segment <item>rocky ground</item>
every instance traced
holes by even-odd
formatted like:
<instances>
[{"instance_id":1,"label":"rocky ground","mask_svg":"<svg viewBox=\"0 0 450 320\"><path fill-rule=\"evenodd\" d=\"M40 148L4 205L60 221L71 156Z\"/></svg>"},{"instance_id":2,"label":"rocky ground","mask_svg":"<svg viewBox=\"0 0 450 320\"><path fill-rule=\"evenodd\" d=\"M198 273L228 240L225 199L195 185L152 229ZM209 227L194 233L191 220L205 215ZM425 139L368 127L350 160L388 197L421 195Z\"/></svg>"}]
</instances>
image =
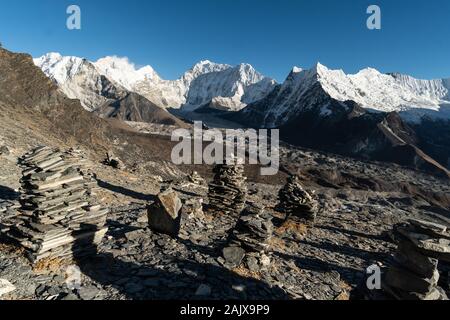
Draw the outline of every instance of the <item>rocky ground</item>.
<instances>
[{"instance_id":1,"label":"rocky ground","mask_svg":"<svg viewBox=\"0 0 450 320\"><path fill-rule=\"evenodd\" d=\"M315 226L303 226L294 230L285 230L276 223L283 217L274 210L278 193L284 179L282 174L269 183L265 180L248 179L249 200L265 205L274 216L274 222L277 228L263 263L248 258L239 269L225 266L221 254L230 230L236 222L236 218L226 215L212 217L200 210L183 212L181 236L177 239L153 232L148 228L146 206L162 188L171 185L180 195L186 206L207 202L207 187L189 182L185 172L166 163L165 175L153 168L159 164L117 170L102 164L95 158L91 159L101 191L97 194L103 205L110 208L107 224L109 228L107 236L98 248L95 257L87 261L74 261L69 265L54 261L31 266L21 250L3 238L0 245L0 279L7 279L16 289L0 299L199 299L207 298L212 299L349 299L357 295L357 288L364 279L366 268L375 263L384 266L396 247L389 235L393 225L409 217L422 218L448 224L450 217L449 205L450 185L448 181L392 165L363 162L307 150L282 146L282 172L297 173L308 191L314 191L314 197L320 204ZM0 155L0 208L13 208L17 205L20 171L16 163L18 157L32 147L43 143L62 146L59 142L35 135L25 138L25 134L0 129L0 145L8 146L8 151ZM68 277L73 270L70 265L79 267L81 274L81 283L73 289L68 288ZM208 181L213 175L203 174Z\"/></svg>"}]
</instances>

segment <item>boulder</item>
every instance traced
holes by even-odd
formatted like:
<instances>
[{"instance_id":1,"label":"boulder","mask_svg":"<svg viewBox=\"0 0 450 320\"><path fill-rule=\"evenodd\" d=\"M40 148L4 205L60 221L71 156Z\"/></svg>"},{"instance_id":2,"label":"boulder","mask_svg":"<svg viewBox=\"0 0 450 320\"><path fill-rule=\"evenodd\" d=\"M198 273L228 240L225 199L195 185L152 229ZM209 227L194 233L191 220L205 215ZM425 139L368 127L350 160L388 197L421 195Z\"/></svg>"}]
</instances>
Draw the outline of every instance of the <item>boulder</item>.
<instances>
[{"instance_id":1,"label":"boulder","mask_svg":"<svg viewBox=\"0 0 450 320\"><path fill-rule=\"evenodd\" d=\"M171 189L169 189L157 195L157 199L148 208L148 220L150 228L155 231L162 233L167 234L173 237L177 237L180 230L181 218L180 211L182 207L182 203L176 192Z\"/></svg>"},{"instance_id":2,"label":"boulder","mask_svg":"<svg viewBox=\"0 0 450 320\"><path fill-rule=\"evenodd\" d=\"M226 263L232 266L239 266L241 263L245 255L245 250L240 247L236 246L231 246L223 249L222 253Z\"/></svg>"}]
</instances>

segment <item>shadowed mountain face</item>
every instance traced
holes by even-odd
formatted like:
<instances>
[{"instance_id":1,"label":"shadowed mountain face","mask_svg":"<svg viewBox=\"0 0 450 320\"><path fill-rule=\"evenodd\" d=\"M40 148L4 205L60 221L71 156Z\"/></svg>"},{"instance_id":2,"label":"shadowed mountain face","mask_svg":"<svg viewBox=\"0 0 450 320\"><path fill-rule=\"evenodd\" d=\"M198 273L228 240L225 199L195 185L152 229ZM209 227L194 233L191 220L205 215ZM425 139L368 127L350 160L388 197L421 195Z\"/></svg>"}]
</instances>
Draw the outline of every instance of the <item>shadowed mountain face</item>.
<instances>
[{"instance_id":1,"label":"shadowed mountain face","mask_svg":"<svg viewBox=\"0 0 450 320\"><path fill-rule=\"evenodd\" d=\"M163 109L157 106L139 94L133 93L129 93L122 97L116 100L110 100L96 110L95 113L104 118L115 118L121 120L127 121L144 122L162 124L180 126L186 126L183 122Z\"/></svg>"},{"instance_id":2,"label":"shadowed mountain face","mask_svg":"<svg viewBox=\"0 0 450 320\"><path fill-rule=\"evenodd\" d=\"M448 150L445 146L446 142L440 138L441 148L436 148L432 138L437 136L430 130L435 122L428 123L428 131L424 121L422 125L410 126L395 112L371 112L352 101L341 102L330 97L318 82L302 93L301 98L289 101L295 94L295 88L278 86L274 91L265 98L251 105L237 113L225 115L225 117L251 127L265 127L279 128L281 138L291 144L371 160L388 161L426 171L442 176L450 177L450 172L446 169L448 154ZM274 113L274 106L282 104L286 105L287 100L290 108L281 108L279 113ZM435 161L429 154L437 157ZM446 131L443 124L441 130Z\"/></svg>"},{"instance_id":3,"label":"shadowed mountain face","mask_svg":"<svg viewBox=\"0 0 450 320\"><path fill-rule=\"evenodd\" d=\"M3 126L15 128L18 124L22 135L37 136L49 138L57 144L85 146L95 154L103 157L106 151L116 150L114 141L122 141L126 147L115 151L125 160L129 159L147 161L161 155L163 150L171 150L170 142L152 137L145 137L135 132L129 127L118 121L103 119L95 114L85 110L80 103L80 101L67 98L59 89L39 68L35 66L30 55L14 53L0 48L0 121ZM181 124L166 112L161 110L170 117L164 118L152 108L148 100L139 96L129 95L119 100L119 108L105 106L104 109L111 110L111 116L120 119L146 120L156 119L164 123L175 124ZM138 110L144 106L146 110Z\"/></svg>"},{"instance_id":4,"label":"shadowed mountain face","mask_svg":"<svg viewBox=\"0 0 450 320\"><path fill-rule=\"evenodd\" d=\"M85 59L74 57L63 57L55 52L34 60L34 63L41 68L46 75L52 80L67 97L75 99L79 99L82 105L86 110L91 111L104 118L116 118L122 120L134 121L183 126L183 122L143 96L129 90L117 82L113 81L98 71L95 65Z\"/></svg>"},{"instance_id":5,"label":"shadowed mountain face","mask_svg":"<svg viewBox=\"0 0 450 320\"><path fill-rule=\"evenodd\" d=\"M17 120L31 121L35 124L39 124L39 130L53 135L61 139L72 139L90 145L106 145L111 128L108 123L84 110L79 101L70 99L61 93L56 85L38 68L34 64L31 56L24 54L16 54L0 48L0 105L6 110L17 115Z\"/></svg>"}]
</instances>

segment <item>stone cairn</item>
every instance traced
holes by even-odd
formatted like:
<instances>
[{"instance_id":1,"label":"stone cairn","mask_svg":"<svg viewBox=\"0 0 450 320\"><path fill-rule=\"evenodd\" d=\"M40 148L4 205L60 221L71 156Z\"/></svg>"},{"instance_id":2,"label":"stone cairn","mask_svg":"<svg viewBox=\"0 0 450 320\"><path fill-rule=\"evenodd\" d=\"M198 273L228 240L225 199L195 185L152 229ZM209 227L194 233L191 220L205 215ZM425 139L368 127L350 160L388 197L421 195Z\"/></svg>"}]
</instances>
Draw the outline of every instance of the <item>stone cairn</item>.
<instances>
[{"instance_id":1,"label":"stone cairn","mask_svg":"<svg viewBox=\"0 0 450 320\"><path fill-rule=\"evenodd\" d=\"M289 177L286 184L279 192L279 203L277 206L277 210L286 214L286 220L290 220L296 222L300 222L303 220L314 222L317 214L317 210L318 206L317 201L314 200L308 192L303 189L298 176L294 175Z\"/></svg>"},{"instance_id":2,"label":"stone cairn","mask_svg":"<svg viewBox=\"0 0 450 320\"><path fill-rule=\"evenodd\" d=\"M206 181L205 180L198 172L194 171L193 170L191 174L187 176L188 181L196 185L202 186L206 185Z\"/></svg>"},{"instance_id":3,"label":"stone cairn","mask_svg":"<svg viewBox=\"0 0 450 320\"><path fill-rule=\"evenodd\" d=\"M253 253L262 254L267 251L269 246L268 241L271 239L273 232L272 216L265 211L264 208L260 207L255 204L247 204L240 217L236 225L230 235L228 245L223 251L223 255L226 262L232 265L239 265L246 254L251 254Z\"/></svg>"},{"instance_id":4,"label":"stone cairn","mask_svg":"<svg viewBox=\"0 0 450 320\"><path fill-rule=\"evenodd\" d=\"M450 263L450 230L445 226L425 221L411 219L406 223L398 225L394 228L394 237L399 240L397 249L392 262L384 276L382 283L383 289L389 294L395 298L401 300L447 300L447 296L445 292L438 284L440 277L438 270L438 264Z\"/></svg>"},{"instance_id":5,"label":"stone cairn","mask_svg":"<svg viewBox=\"0 0 450 320\"><path fill-rule=\"evenodd\" d=\"M23 170L23 175L21 181L21 207L16 218L16 222L10 228L7 235L20 243L25 249L30 260L35 263L43 259L68 259L79 258L94 252L95 246L100 243L107 230L105 224L108 211L95 202L93 198L92 188L95 182L90 174L83 175L83 171L76 163L76 153L73 149L65 153L57 149L46 147L39 147L26 154L18 161Z\"/></svg>"},{"instance_id":6,"label":"stone cairn","mask_svg":"<svg viewBox=\"0 0 450 320\"><path fill-rule=\"evenodd\" d=\"M214 167L213 171L214 175L214 179L209 185L209 190L208 194L209 202L209 210L214 213L223 213L225 214L234 213L238 214L244 209L247 192L246 181L244 174L244 166L240 164L219 164Z\"/></svg>"}]
</instances>

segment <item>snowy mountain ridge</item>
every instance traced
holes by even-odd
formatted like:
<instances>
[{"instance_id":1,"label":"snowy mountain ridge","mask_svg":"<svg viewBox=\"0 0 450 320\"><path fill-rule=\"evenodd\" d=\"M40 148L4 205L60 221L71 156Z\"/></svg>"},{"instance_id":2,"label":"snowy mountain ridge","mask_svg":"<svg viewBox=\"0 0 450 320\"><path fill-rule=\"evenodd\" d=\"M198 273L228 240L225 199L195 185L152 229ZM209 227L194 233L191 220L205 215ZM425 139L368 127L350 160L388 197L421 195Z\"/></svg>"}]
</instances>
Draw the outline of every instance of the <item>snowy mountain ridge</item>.
<instances>
[{"instance_id":1,"label":"snowy mountain ridge","mask_svg":"<svg viewBox=\"0 0 450 320\"><path fill-rule=\"evenodd\" d=\"M34 60L35 63L71 97L86 100L81 95L76 97L74 91L66 88L73 86L68 84L79 74L84 72L79 68L83 64L92 64L100 75L105 77L118 87L140 94L157 105L167 108L177 108L186 107L186 109L193 110L205 104L211 103L226 110L239 110L248 104L261 98L271 91L276 84L274 80L265 77L256 71L251 65L243 64L234 67L230 65L214 63L208 60L200 61L182 75L178 80L163 80L151 66L146 66L138 68L126 58L114 56L104 57L93 63L79 57L64 57L57 53L50 53ZM89 105L89 109L95 108Z\"/></svg>"},{"instance_id":2,"label":"snowy mountain ridge","mask_svg":"<svg viewBox=\"0 0 450 320\"><path fill-rule=\"evenodd\" d=\"M404 119L411 122L417 122L425 115L435 118L450 119L450 79L426 80L419 80L407 75L395 74L384 74L373 68L366 68L355 74L345 74L343 70L331 70L318 62L313 68L306 70L294 67L286 79L269 99L263 103L265 111L263 126L279 126L285 123L301 111L317 105L317 101L323 93L340 102L353 101L366 109L377 112L399 112ZM322 116L331 114L325 103L321 108Z\"/></svg>"},{"instance_id":3,"label":"snowy mountain ridge","mask_svg":"<svg viewBox=\"0 0 450 320\"><path fill-rule=\"evenodd\" d=\"M68 97L72 99L79 99L83 107L90 112L94 111L108 101L109 98L119 98L126 95L126 89L119 84L114 84L99 73L96 67L90 62L85 59L71 56L62 56L58 53L50 53L33 60L35 65L41 68L44 73L53 81L57 84L60 90Z\"/></svg>"},{"instance_id":4,"label":"snowy mountain ridge","mask_svg":"<svg viewBox=\"0 0 450 320\"><path fill-rule=\"evenodd\" d=\"M221 110L238 111L265 98L270 94L272 101L267 101L264 109L266 113L264 125L277 126L286 122L302 108L318 104L313 102L318 99L310 90L315 89L317 95L324 92L335 100L343 102L350 100L369 110L384 112L398 111L404 119L415 123L425 115L435 118L450 119L450 79L422 80L401 74L384 74L373 68L366 68L355 74L347 74L340 70L332 70L319 63L310 69L294 67L284 82L278 86L274 80L265 77L248 64L231 65L214 63L208 60L200 61L176 80L163 80L151 66L138 68L126 58L114 56L104 57L93 63L78 57L64 57L57 53L50 53L34 60L37 65L71 98L78 98L88 110L94 110L103 100L97 96L107 94L109 90L136 92L157 105L167 108L181 108L189 112L205 105ZM330 112L324 104L320 111L327 116Z\"/></svg>"}]
</instances>

